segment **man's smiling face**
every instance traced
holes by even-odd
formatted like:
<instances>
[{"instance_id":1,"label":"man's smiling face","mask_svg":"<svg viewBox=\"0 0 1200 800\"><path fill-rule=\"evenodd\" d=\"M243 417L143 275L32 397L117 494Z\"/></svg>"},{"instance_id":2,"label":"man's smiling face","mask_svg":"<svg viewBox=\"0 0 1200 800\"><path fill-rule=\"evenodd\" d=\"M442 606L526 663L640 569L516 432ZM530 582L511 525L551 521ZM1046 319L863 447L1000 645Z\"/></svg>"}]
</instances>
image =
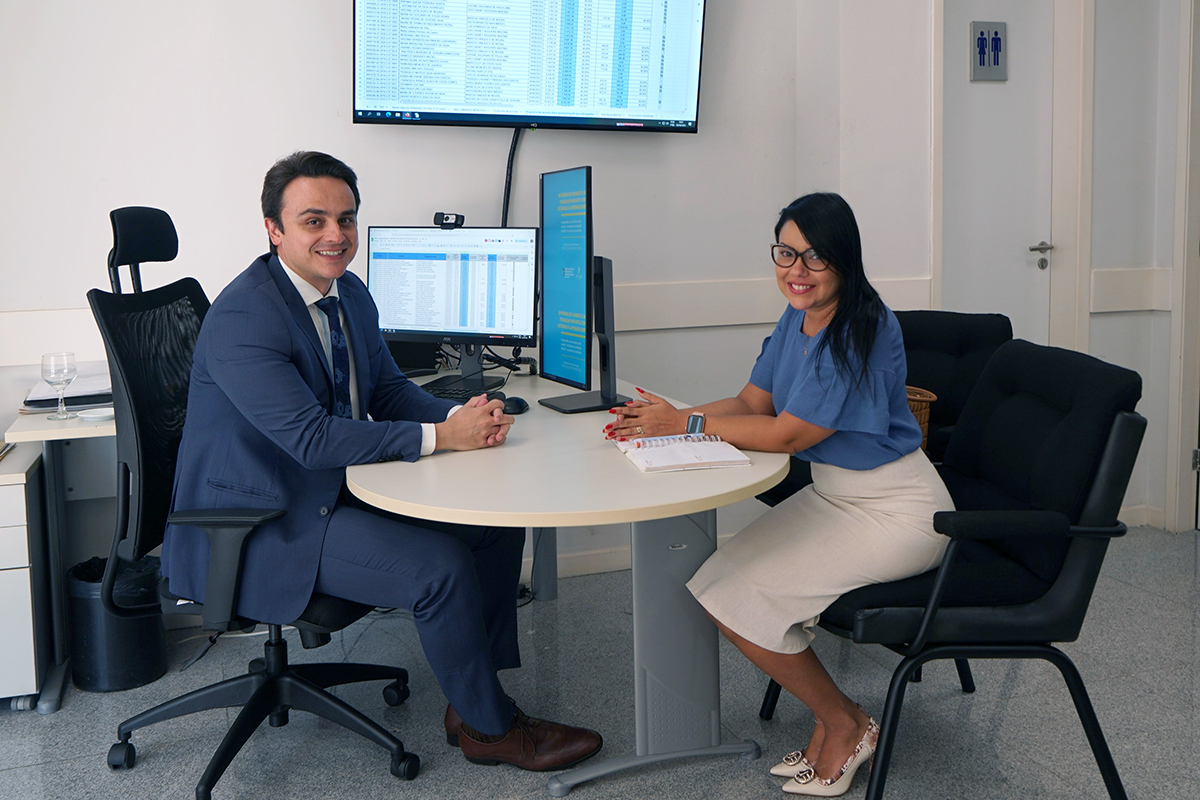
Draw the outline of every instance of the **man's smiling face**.
<instances>
[{"instance_id":1,"label":"man's smiling face","mask_svg":"<svg viewBox=\"0 0 1200 800\"><path fill-rule=\"evenodd\" d=\"M271 241L277 248L279 257L287 266L324 294L328 292L332 281L344 273L357 251L357 210L352 190L343 180L331 177L299 177L288 184L283 193L283 206L280 213L280 224L269 218L264 220Z\"/></svg>"}]
</instances>

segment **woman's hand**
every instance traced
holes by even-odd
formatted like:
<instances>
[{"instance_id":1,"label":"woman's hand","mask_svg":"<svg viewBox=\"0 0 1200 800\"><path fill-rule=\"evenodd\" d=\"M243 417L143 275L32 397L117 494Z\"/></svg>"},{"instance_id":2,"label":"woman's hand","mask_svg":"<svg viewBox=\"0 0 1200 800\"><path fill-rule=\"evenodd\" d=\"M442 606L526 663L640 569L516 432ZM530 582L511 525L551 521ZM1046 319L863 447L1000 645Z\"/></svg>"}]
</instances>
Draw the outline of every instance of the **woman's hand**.
<instances>
[{"instance_id":1,"label":"woman's hand","mask_svg":"<svg viewBox=\"0 0 1200 800\"><path fill-rule=\"evenodd\" d=\"M687 413L679 410L664 399L648 393L638 388L639 399L630 401L622 408L609 410L617 418L605 428L606 439L624 439L681 434L686 432Z\"/></svg>"}]
</instances>

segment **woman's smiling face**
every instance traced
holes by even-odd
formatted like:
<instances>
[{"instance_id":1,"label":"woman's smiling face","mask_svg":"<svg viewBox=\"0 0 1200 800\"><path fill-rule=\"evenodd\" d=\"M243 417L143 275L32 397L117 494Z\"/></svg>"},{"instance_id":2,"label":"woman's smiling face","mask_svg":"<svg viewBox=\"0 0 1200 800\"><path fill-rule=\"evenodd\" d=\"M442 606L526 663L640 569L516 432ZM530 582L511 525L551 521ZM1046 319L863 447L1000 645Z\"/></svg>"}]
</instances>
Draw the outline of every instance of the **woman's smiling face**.
<instances>
[{"instance_id":1,"label":"woman's smiling face","mask_svg":"<svg viewBox=\"0 0 1200 800\"><path fill-rule=\"evenodd\" d=\"M824 323L831 317L838 303L841 284L841 279L837 272L822 262L826 268L818 270L809 268L811 257L805 257L811 247L795 223L789 220L785 222L779 233L778 241L797 256L791 266L785 268L775 264L778 287L793 308L809 312Z\"/></svg>"}]
</instances>

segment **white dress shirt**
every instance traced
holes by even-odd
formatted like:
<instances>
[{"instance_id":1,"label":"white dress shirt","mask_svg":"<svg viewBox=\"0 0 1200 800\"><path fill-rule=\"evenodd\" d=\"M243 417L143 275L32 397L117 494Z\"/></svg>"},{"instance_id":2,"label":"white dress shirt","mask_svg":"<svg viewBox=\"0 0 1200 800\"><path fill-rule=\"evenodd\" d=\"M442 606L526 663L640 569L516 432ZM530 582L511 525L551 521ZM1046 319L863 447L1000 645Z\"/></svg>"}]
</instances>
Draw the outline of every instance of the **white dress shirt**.
<instances>
[{"instance_id":1,"label":"white dress shirt","mask_svg":"<svg viewBox=\"0 0 1200 800\"><path fill-rule=\"evenodd\" d=\"M315 304L326 296L339 297L338 308L339 320L344 331L348 329L344 308L338 293L338 284L336 278L332 281L329 291L324 295L315 287L296 273L280 257L280 262L286 268L285 272L296 288L306 305L322 343L327 361L332 370L332 350L329 321L328 316ZM346 336L349 361L350 395L353 419L365 419L361 409L356 374L356 369L349 337ZM421 423L422 433L421 456L430 455L436 448L436 430L433 423ZM447 413L447 419L461 407L456 405Z\"/></svg>"}]
</instances>

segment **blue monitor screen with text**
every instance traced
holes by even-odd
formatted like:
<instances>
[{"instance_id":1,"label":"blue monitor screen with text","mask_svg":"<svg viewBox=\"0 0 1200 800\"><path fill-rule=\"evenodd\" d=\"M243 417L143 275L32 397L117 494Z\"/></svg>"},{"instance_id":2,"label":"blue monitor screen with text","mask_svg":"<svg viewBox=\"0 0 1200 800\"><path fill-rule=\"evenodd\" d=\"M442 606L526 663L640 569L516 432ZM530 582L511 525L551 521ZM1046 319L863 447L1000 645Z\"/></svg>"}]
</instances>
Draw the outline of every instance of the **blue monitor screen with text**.
<instances>
[{"instance_id":1,"label":"blue monitor screen with text","mask_svg":"<svg viewBox=\"0 0 1200 800\"><path fill-rule=\"evenodd\" d=\"M588 381L590 346L588 319L588 259L590 255L589 195L589 169L577 169L544 174L542 180L543 273L542 364L543 374L584 388Z\"/></svg>"}]
</instances>

